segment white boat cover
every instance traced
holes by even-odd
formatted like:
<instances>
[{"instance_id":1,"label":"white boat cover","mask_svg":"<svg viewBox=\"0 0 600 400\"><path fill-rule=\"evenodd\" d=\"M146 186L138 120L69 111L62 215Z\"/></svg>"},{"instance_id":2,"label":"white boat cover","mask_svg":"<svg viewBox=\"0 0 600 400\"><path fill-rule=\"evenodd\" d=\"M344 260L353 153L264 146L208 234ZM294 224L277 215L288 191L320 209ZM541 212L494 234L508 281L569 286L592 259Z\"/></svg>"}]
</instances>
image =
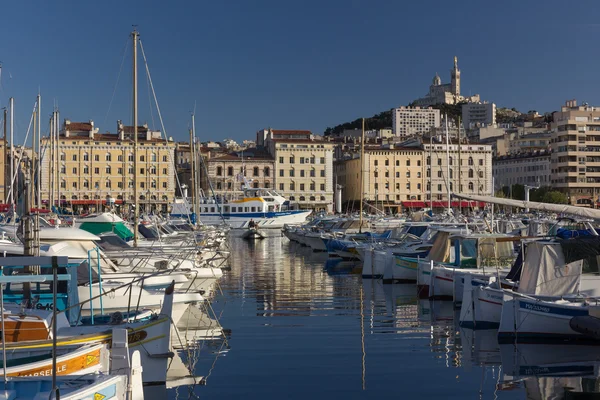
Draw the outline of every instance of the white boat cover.
<instances>
[{"instance_id":1,"label":"white boat cover","mask_svg":"<svg viewBox=\"0 0 600 400\"><path fill-rule=\"evenodd\" d=\"M468 200L491 203L515 207L524 208L535 209L549 212L570 214L592 219L600 219L600 210L596 209L560 204L555 204L509 199L490 196L469 195L463 194L453 193L453 196L463 199Z\"/></svg>"},{"instance_id":2,"label":"white boat cover","mask_svg":"<svg viewBox=\"0 0 600 400\"><path fill-rule=\"evenodd\" d=\"M576 293L579 289L580 280L582 272L583 260L578 260L565 265L565 257L560 243L538 242L532 242L527 244L526 249L526 254L521 275L518 291L525 294L553 296L559 296Z\"/></svg>"}]
</instances>

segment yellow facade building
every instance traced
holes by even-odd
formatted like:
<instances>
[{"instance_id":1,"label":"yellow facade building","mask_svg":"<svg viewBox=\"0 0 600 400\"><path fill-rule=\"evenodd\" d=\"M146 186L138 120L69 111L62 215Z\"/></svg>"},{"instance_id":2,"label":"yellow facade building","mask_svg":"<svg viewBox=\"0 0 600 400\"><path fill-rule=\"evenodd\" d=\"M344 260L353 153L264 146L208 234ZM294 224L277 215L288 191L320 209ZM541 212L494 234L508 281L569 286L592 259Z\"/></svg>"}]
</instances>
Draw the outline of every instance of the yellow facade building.
<instances>
[{"instance_id":1,"label":"yellow facade building","mask_svg":"<svg viewBox=\"0 0 600 400\"><path fill-rule=\"evenodd\" d=\"M147 125L138 127L137 167L134 167L134 146L133 127L117 122L117 133L99 133L93 122L73 122L65 120L61 130L54 165L58 162L58 169L51 178L51 151L43 151L41 160L42 184L41 191L42 203L47 205L50 198L50 187L54 186L54 199L60 198L62 206L72 206L74 210L87 211L101 209L101 205L113 201L117 204L134 204L134 185L137 185L138 199L141 210L166 212L175 195L174 142L162 140L160 132L150 130ZM46 136L42 141L42 149L49 149L50 139ZM54 178L53 185L49 183Z\"/></svg>"}]
</instances>

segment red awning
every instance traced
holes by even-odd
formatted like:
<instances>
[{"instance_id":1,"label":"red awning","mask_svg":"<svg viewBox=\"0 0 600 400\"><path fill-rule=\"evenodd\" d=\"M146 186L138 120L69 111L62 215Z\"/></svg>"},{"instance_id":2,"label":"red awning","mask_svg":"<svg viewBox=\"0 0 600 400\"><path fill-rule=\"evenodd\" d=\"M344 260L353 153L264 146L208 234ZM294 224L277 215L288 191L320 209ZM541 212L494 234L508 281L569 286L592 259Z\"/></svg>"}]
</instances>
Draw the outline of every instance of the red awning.
<instances>
[{"instance_id":1,"label":"red awning","mask_svg":"<svg viewBox=\"0 0 600 400\"><path fill-rule=\"evenodd\" d=\"M426 204L424 202L420 201L402 201L402 205L403 207L412 208L422 208L426 207Z\"/></svg>"},{"instance_id":2,"label":"red awning","mask_svg":"<svg viewBox=\"0 0 600 400\"><path fill-rule=\"evenodd\" d=\"M451 203L451 207L458 208L458 207L465 208L475 207L479 207L481 208L485 206L485 202L470 201L466 201L462 200L464 201L452 201ZM449 202L445 201L433 201L433 207L436 208L447 208ZM429 204L428 201L427 204Z\"/></svg>"},{"instance_id":3,"label":"red awning","mask_svg":"<svg viewBox=\"0 0 600 400\"><path fill-rule=\"evenodd\" d=\"M31 207L30 212L36 213L34 212L43 213L50 213L50 210L46 209L38 208L32 208Z\"/></svg>"},{"instance_id":4,"label":"red awning","mask_svg":"<svg viewBox=\"0 0 600 400\"><path fill-rule=\"evenodd\" d=\"M64 200L64 199L60 202L64 204L81 205L90 205L101 204L105 204L107 203L106 199L100 200L87 199L79 200ZM122 204L123 200L119 199L115 199L115 204Z\"/></svg>"},{"instance_id":5,"label":"red awning","mask_svg":"<svg viewBox=\"0 0 600 400\"><path fill-rule=\"evenodd\" d=\"M10 208L10 204L0 204L0 212L7 212Z\"/></svg>"}]
</instances>

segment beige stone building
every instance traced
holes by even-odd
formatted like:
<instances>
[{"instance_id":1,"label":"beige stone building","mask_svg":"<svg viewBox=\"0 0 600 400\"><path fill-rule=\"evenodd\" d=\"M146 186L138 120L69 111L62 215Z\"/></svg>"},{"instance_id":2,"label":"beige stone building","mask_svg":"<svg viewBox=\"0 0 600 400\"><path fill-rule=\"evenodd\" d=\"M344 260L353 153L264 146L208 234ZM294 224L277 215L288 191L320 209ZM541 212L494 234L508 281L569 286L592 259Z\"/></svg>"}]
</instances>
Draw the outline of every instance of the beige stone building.
<instances>
[{"instance_id":1,"label":"beige stone building","mask_svg":"<svg viewBox=\"0 0 600 400\"><path fill-rule=\"evenodd\" d=\"M275 188L278 192L303 209L310 209L329 212L333 211L333 154L335 144L314 136L310 131L302 130L280 130L266 129L257 132L257 146L262 146L274 158L275 182Z\"/></svg>"},{"instance_id":2,"label":"beige stone building","mask_svg":"<svg viewBox=\"0 0 600 400\"><path fill-rule=\"evenodd\" d=\"M597 203L600 192L600 108L585 104L578 106L576 100L570 100L557 112L553 113L553 122L551 126L551 146L552 150L551 161L552 186L567 194L571 204L588 205L593 205Z\"/></svg>"},{"instance_id":3,"label":"beige stone building","mask_svg":"<svg viewBox=\"0 0 600 400\"><path fill-rule=\"evenodd\" d=\"M259 150L255 149L247 149L242 152L232 153L211 158L207 162L209 180L213 187L204 189L206 195L211 198L213 189L215 195L228 199L237 198L243 194L244 177L251 187L258 188L273 188L274 182L274 160L268 153Z\"/></svg>"},{"instance_id":4,"label":"beige stone building","mask_svg":"<svg viewBox=\"0 0 600 400\"><path fill-rule=\"evenodd\" d=\"M73 122L65 120L60 133L58 153L59 172L55 173L54 198L60 198L62 206L72 206L74 210L84 211L101 209L103 204L114 199L116 205L134 204L134 185L137 184L140 209L167 212L168 206L174 199L175 191L174 142L162 140L160 132L150 130L147 125L138 127L137 169L134 171L134 148L133 127L117 122L117 133L99 133L93 122ZM43 204L47 205L50 197L50 151L43 151L41 162L42 182L41 192ZM49 147L49 138L42 139L42 149Z\"/></svg>"},{"instance_id":5,"label":"beige stone building","mask_svg":"<svg viewBox=\"0 0 600 400\"><path fill-rule=\"evenodd\" d=\"M366 212L373 211L370 206L374 207L381 211L396 213L401 211L403 203L414 201L423 202L425 198L425 185L423 149L418 147L412 148L395 147L391 145L385 147L381 146L370 146L365 148L363 163L364 200L370 205L365 208ZM356 211L359 207L361 189L360 185L361 163L358 153L353 158L335 162L335 171L337 184L342 186L342 198L343 208Z\"/></svg>"},{"instance_id":6,"label":"beige stone building","mask_svg":"<svg viewBox=\"0 0 600 400\"><path fill-rule=\"evenodd\" d=\"M415 145L408 147L395 147L391 145L365 147L363 166L364 200L381 211L396 213L405 208L416 208L429 207L432 203L434 208L442 208L447 206L449 184L451 192L460 192L470 194L489 194L492 186L492 150L490 145L474 145L462 144L459 151L459 144L450 144L449 157L444 143L422 144L418 141ZM342 185L342 200L347 208L357 210L360 199L360 176L361 164L359 156L355 154L353 158L337 161L335 171L338 185ZM469 206L453 200L452 207ZM451 166L448 171L448 160Z\"/></svg>"}]
</instances>

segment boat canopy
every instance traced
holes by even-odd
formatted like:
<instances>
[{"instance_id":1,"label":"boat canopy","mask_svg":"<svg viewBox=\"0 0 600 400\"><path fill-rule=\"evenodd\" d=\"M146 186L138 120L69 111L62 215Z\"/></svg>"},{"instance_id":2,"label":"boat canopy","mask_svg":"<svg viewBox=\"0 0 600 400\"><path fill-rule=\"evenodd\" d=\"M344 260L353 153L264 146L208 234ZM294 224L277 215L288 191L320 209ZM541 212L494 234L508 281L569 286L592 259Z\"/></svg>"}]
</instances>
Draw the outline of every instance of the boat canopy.
<instances>
[{"instance_id":1,"label":"boat canopy","mask_svg":"<svg viewBox=\"0 0 600 400\"><path fill-rule=\"evenodd\" d=\"M133 240L134 236L132 232L127 228L123 222L81 222L80 229L84 230L91 233L98 235L103 233L112 232L116 234L122 239L126 241Z\"/></svg>"}]
</instances>

